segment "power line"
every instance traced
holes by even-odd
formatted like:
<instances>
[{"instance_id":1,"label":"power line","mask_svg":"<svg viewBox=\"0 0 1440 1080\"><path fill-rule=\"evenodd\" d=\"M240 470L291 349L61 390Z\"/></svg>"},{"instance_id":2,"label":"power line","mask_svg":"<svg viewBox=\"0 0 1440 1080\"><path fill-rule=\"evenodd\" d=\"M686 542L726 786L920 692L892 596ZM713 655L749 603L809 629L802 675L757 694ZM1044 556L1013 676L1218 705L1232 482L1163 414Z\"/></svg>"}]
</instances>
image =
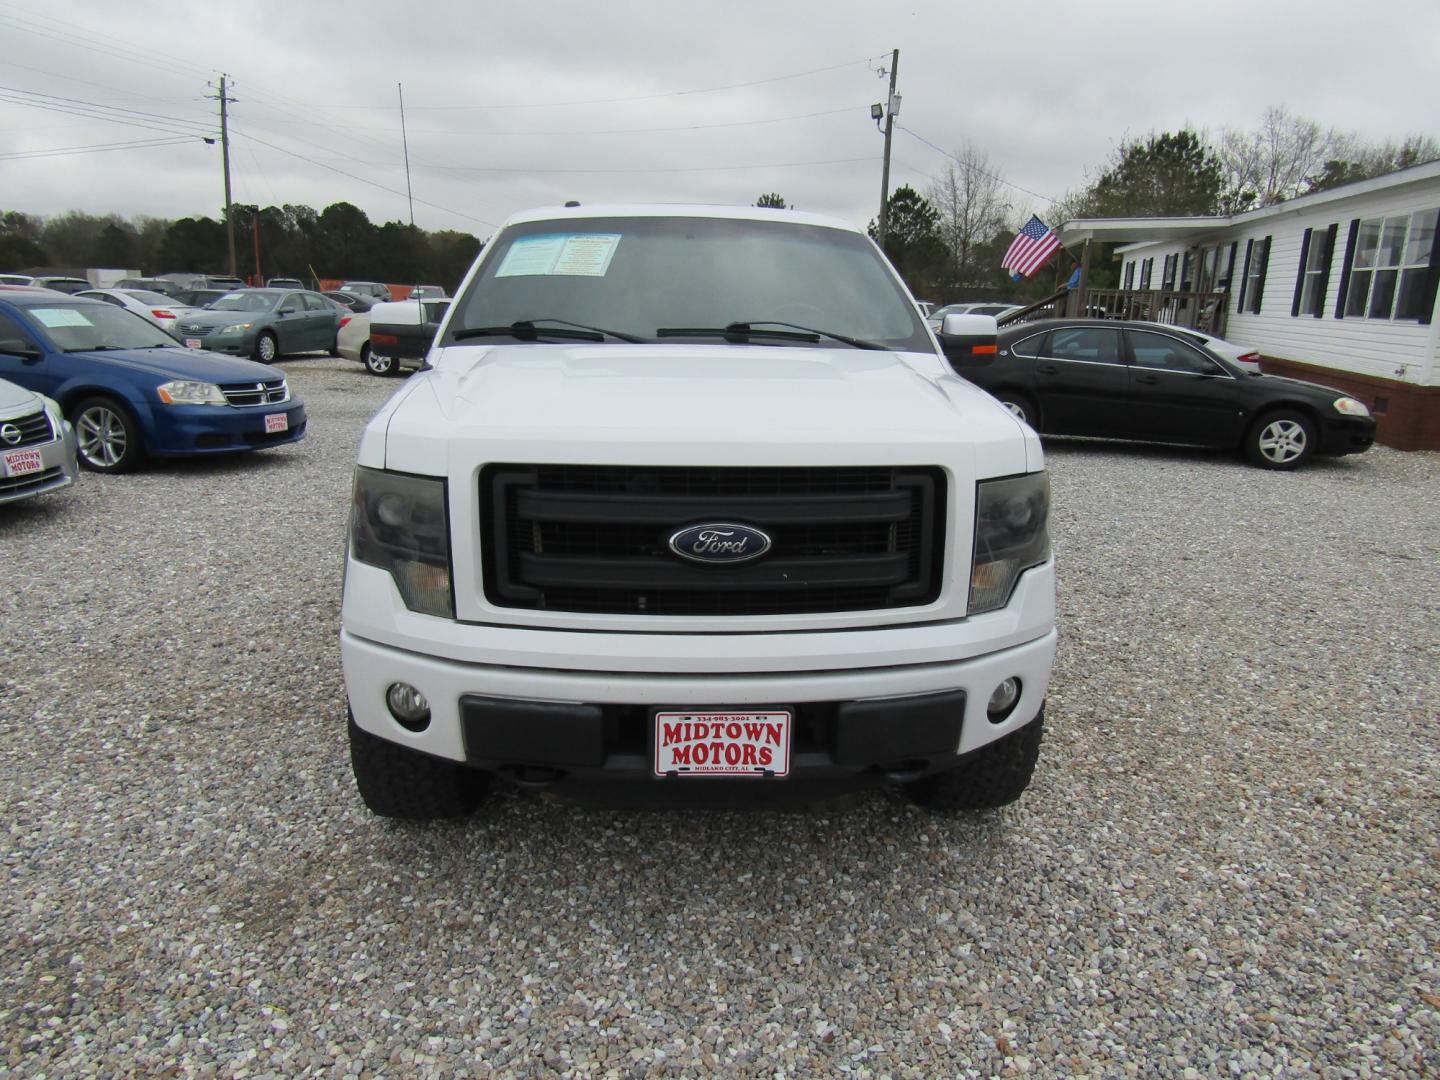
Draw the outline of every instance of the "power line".
<instances>
[{"instance_id":1,"label":"power line","mask_svg":"<svg viewBox=\"0 0 1440 1080\"><path fill-rule=\"evenodd\" d=\"M349 178L395 195L404 197L405 193L296 152L274 144L242 131L232 125L232 131L258 144L299 159ZM494 222L421 199L416 199L421 204L455 216L478 222L494 228L498 227Z\"/></svg>"},{"instance_id":2,"label":"power line","mask_svg":"<svg viewBox=\"0 0 1440 1080\"><path fill-rule=\"evenodd\" d=\"M527 136L574 136L599 135L649 134L718 129L761 125L824 117L863 111L867 106L862 103L841 108L787 116L704 124L643 128L561 130L547 129L512 130L500 129L463 130L451 129L409 129L414 134L463 137L516 135ZM297 120L293 121L272 121L268 123L311 125L339 131L389 131L389 128L331 124L323 120Z\"/></svg>"},{"instance_id":3,"label":"power line","mask_svg":"<svg viewBox=\"0 0 1440 1080\"><path fill-rule=\"evenodd\" d=\"M163 52L110 36L105 38L58 28L52 24L30 19L20 15L0 13L0 22L8 23L14 29L55 40L114 58L143 65L165 74L183 78L175 69L188 68L203 77L208 77L219 72L189 62L170 52Z\"/></svg>"},{"instance_id":4,"label":"power line","mask_svg":"<svg viewBox=\"0 0 1440 1080\"><path fill-rule=\"evenodd\" d=\"M0 91L13 95L39 99L52 104L57 103L72 107L90 110L98 116L104 116L111 113L117 113L148 120L203 128L207 132L214 130L209 123L146 111L108 105L8 86L0 86Z\"/></svg>"},{"instance_id":5,"label":"power line","mask_svg":"<svg viewBox=\"0 0 1440 1080\"><path fill-rule=\"evenodd\" d=\"M982 175L1014 189L1043 200L1052 205L1059 201L1052 197L1030 190L1005 179L1000 175L991 173L972 164L962 161L912 130L897 122L896 126L920 142L950 160L968 169L972 169Z\"/></svg>"},{"instance_id":6,"label":"power line","mask_svg":"<svg viewBox=\"0 0 1440 1080\"><path fill-rule=\"evenodd\" d=\"M0 90L0 101L12 104L117 124L162 132L172 135L184 135L194 137L206 137L197 131L184 131L162 126L157 124L63 106L8 95Z\"/></svg>"},{"instance_id":7,"label":"power line","mask_svg":"<svg viewBox=\"0 0 1440 1080\"><path fill-rule=\"evenodd\" d=\"M514 103L487 105L459 105L409 106L410 111L460 111L507 110L553 108L600 104L611 104L713 93L795 79L869 63L879 57L868 57L829 66L725 85L610 98L532 103ZM329 109L365 109L369 110L396 109L393 105L319 105L314 107Z\"/></svg>"},{"instance_id":8,"label":"power line","mask_svg":"<svg viewBox=\"0 0 1440 1080\"><path fill-rule=\"evenodd\" d=\"M105 144L96 144L68 147L51 148L40 150L0 153L0 160L29 159L104 152L119 150L185 145L192 143L193 139L189 137L172 137L163 139L153 139Z\"/></svg>"},{"instance_id":9,"label":"power line","mask_svg":"<svg viewBox=\"0 0 1440 1080\"><path fill-rule=\"evenodd\" d=\"M463 173L519 173L537 175L643 174L662 173L710 172L848 164L862 162L874 163L873 154L861 157L808 161L735 165L711 165L687 167L646 167L630 169L550 169L507 167L482 167L448 166L419 162L415 163L428 168Z\"/></svg>"}]
</instances>

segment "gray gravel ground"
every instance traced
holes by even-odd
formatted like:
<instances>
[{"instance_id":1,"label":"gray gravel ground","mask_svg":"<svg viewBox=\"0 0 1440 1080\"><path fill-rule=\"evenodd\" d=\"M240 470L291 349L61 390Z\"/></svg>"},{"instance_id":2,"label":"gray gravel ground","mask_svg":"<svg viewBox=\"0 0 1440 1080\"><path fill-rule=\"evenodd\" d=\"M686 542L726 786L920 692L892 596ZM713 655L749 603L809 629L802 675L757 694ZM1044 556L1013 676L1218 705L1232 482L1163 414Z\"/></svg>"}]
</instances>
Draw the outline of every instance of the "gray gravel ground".
<instances>
[{"instance_id":1,"label":"gray gravel ground","mask_svg":"<svg viewBox=\"0 0 1440 1080\"><path fill-rule=\"evenodd\" d=\"M0 659L0 1069L27 1075L758 1075L1433 1076L1440 1074L1440 802L1435 781L1440 760L1440 456L1381 450L1288 475L1265 474L1220 454L1071 443L1051 445L1063 634L1040 773L1022 802L995 814L936 819L883 794L804 813L628 812L571 807L503 794L465 824L421 827L378 821L359 804L348 770L336 628L350 465L360 426L395 386L343 361L297 360L286 367L312 411L311 438L296 447L225 461L171 464L0 510L5 652Z\"/></svg>"}]
</instances>

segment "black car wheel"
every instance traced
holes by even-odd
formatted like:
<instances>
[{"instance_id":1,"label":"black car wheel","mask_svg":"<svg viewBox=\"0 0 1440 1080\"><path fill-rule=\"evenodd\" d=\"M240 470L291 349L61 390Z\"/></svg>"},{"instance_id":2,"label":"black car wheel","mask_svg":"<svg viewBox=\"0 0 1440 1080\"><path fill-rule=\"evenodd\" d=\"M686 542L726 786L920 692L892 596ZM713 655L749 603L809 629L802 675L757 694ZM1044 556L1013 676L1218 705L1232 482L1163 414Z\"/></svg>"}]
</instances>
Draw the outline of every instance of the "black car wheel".
<instances>
[{"instance_id":1,"label":"black car wheel","mask_svg":"<svg viewBox=\"0 0 1440 1080\"><path fill-rule=\"evenodd\" d=\"M1033 403L1024 395L1010 390L996 390L992 395L1010 412L1033 428L1038 429L1038 413Z\"/></svg>"},{"instance_id":2,"label":"black car wheel","mask_svg":"<svg viewBox=\"0 0 1440 1080\"><path fill-rule=\"evenodd\" d=\"M254 349L254 359L262 363L272 363L278 358L278 345L274 334L268 331L263 331L257 337Z\"/></svg>"},{"instance_id":3,"label":"black car wheel","mask_svg":"<svg viewBox=\"0 0 1440 1080\"><path fill-rule=\"evenodd\" d=\"M362 349L362 359L366 368L371 374L383 377L393 376L398 373L399 365L395 358L376 354L367 343Z\"/></svg>"},{"instance_id":4,"label":"black car wheel","mask_svg":"<svg viewBox=\"0 0 1440 1080\"><path fill-rule=\"evenodd\" d=\"M1297 467L1315 454L1316 434L1315 425L1308 417L1298 411L1281 410L1264 414L1255 421L1247 433L1243 449L1246 456L1251 463L1263 468L1277 470L1289 470Z\"/></svg>"},{"instance_id":5,"label":"black car wheel","mask_svg":"<svg viewBox=\"0 0 1440 1080\"><path fill-rule=\"evenodd\" d=\"M92 397L82 401L72 410L71 419L75 429L78 455L81 465L98 472L119 473L132 470L144 460L145 452L138 426L123 405L108 397Z\"/></svg>"}]
</instances>

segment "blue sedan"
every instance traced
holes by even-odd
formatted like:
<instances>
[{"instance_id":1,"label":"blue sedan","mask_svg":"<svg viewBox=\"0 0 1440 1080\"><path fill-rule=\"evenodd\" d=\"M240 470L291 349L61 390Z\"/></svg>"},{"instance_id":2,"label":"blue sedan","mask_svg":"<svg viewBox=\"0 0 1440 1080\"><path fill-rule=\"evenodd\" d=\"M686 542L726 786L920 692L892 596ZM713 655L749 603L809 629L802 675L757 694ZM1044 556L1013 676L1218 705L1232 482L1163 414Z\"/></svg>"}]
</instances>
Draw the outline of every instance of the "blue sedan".
<instances>
[{"instance_id":1,"label":"blue sedan","mask_svg":"<svg viewBox=\"0 0 1440 1080\"><path fill-rule=\"evenodd\" d=\"M132 313L100 302L70 297L19 292L0 294L0 377L58 401L75 429L80 463L99 472L123 472L141 465L148 456L182 456L246 451L296 442L304 437L307 422L303 402L292 397L282 371L253 361L183 348L175 339Z\"/></svg>"}]
</instances>

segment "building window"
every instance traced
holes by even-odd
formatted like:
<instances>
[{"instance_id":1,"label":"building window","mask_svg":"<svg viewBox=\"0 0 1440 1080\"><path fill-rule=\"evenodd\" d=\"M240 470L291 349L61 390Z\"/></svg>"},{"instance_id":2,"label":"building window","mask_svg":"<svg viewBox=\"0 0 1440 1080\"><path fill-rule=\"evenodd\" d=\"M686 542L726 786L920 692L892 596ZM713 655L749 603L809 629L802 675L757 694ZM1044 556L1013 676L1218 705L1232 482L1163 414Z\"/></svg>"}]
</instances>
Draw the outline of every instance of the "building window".
<instances>
[{"instance_id":1,"label":"building window","mask_svg":"<svg viewBox=\"0 0 1440 1080\"><path fill-rule=\"evenodd\" d=\"M1181 263L1180 282L1179 287L1181 291L1191 291L1194 283L1194 274L1196 263L1196 254L1192 251L1185 251Z\"/></svg>"},{"instance_id":2,"label":"building window","mask_svg":"<svg viewBox=\"0 0 1440 1080\"><path fill-rule=\"evenodd\" d=\"M1356 237L1344 311L1347 317L1426 321L1436 296L1431 266L1435 244L1438 209L1361 221Z\"/></svg>"},{"instance_id":3,"label":"building window","mask_svg":"<svg viewBox=\"0 0 1440 1080\"><path fill-rule=\"evenodd\" d=\"M1141 264L1140 285L1140 290L1150 290L1152 282L1153 266L1154 258L1145 258Z\"/></svg>"},{"instance_id":4,"label":"building window","mask_svg":"<svg viewBox=\"0 0 1440 1080\"><path fill-rule=\"evenodd\" d=\"M1133 287L1135 265L1134 261L1126 261L1124 273L1123 290L1130 291Z\"/></svg>"},{"instance_id":5,"label":"building window","mask_svg":"<svg viewBox=\"0 0 1440 1080\"><path fill-rule=\"evenodd\" d=\"M1239 311L1256 314L1260 313L1271 242L1271 237L1266 236L1263 240L1248 240L1245 265L1239 302Z\"/></svg>"},{"instance_id":6,"label":"building window","mask_svg":"<svg viewBox=\"0 0 1440 1080\"><path fill-rule=\"evenodd\" d=\"M1330 273L1334 242L1338 226L1332 225L1324 230L1307 229L1302 240L1302 255L1297 277L1296 295L1292 307L1292 316L1306 315L1317 317L1322 314Z\"/></svg>"},{"instance_id":7,"label":"building window","mask_svg":"<svg viewBox=\"0 0 1440 1080\"><path fill-rule=\"evenodd\" d=\"M1173 290L1175 285L1176 269L1179 255L1172 254L1165 257L1161 286L1162 290Z\"/></svg>"}]
</instances>

